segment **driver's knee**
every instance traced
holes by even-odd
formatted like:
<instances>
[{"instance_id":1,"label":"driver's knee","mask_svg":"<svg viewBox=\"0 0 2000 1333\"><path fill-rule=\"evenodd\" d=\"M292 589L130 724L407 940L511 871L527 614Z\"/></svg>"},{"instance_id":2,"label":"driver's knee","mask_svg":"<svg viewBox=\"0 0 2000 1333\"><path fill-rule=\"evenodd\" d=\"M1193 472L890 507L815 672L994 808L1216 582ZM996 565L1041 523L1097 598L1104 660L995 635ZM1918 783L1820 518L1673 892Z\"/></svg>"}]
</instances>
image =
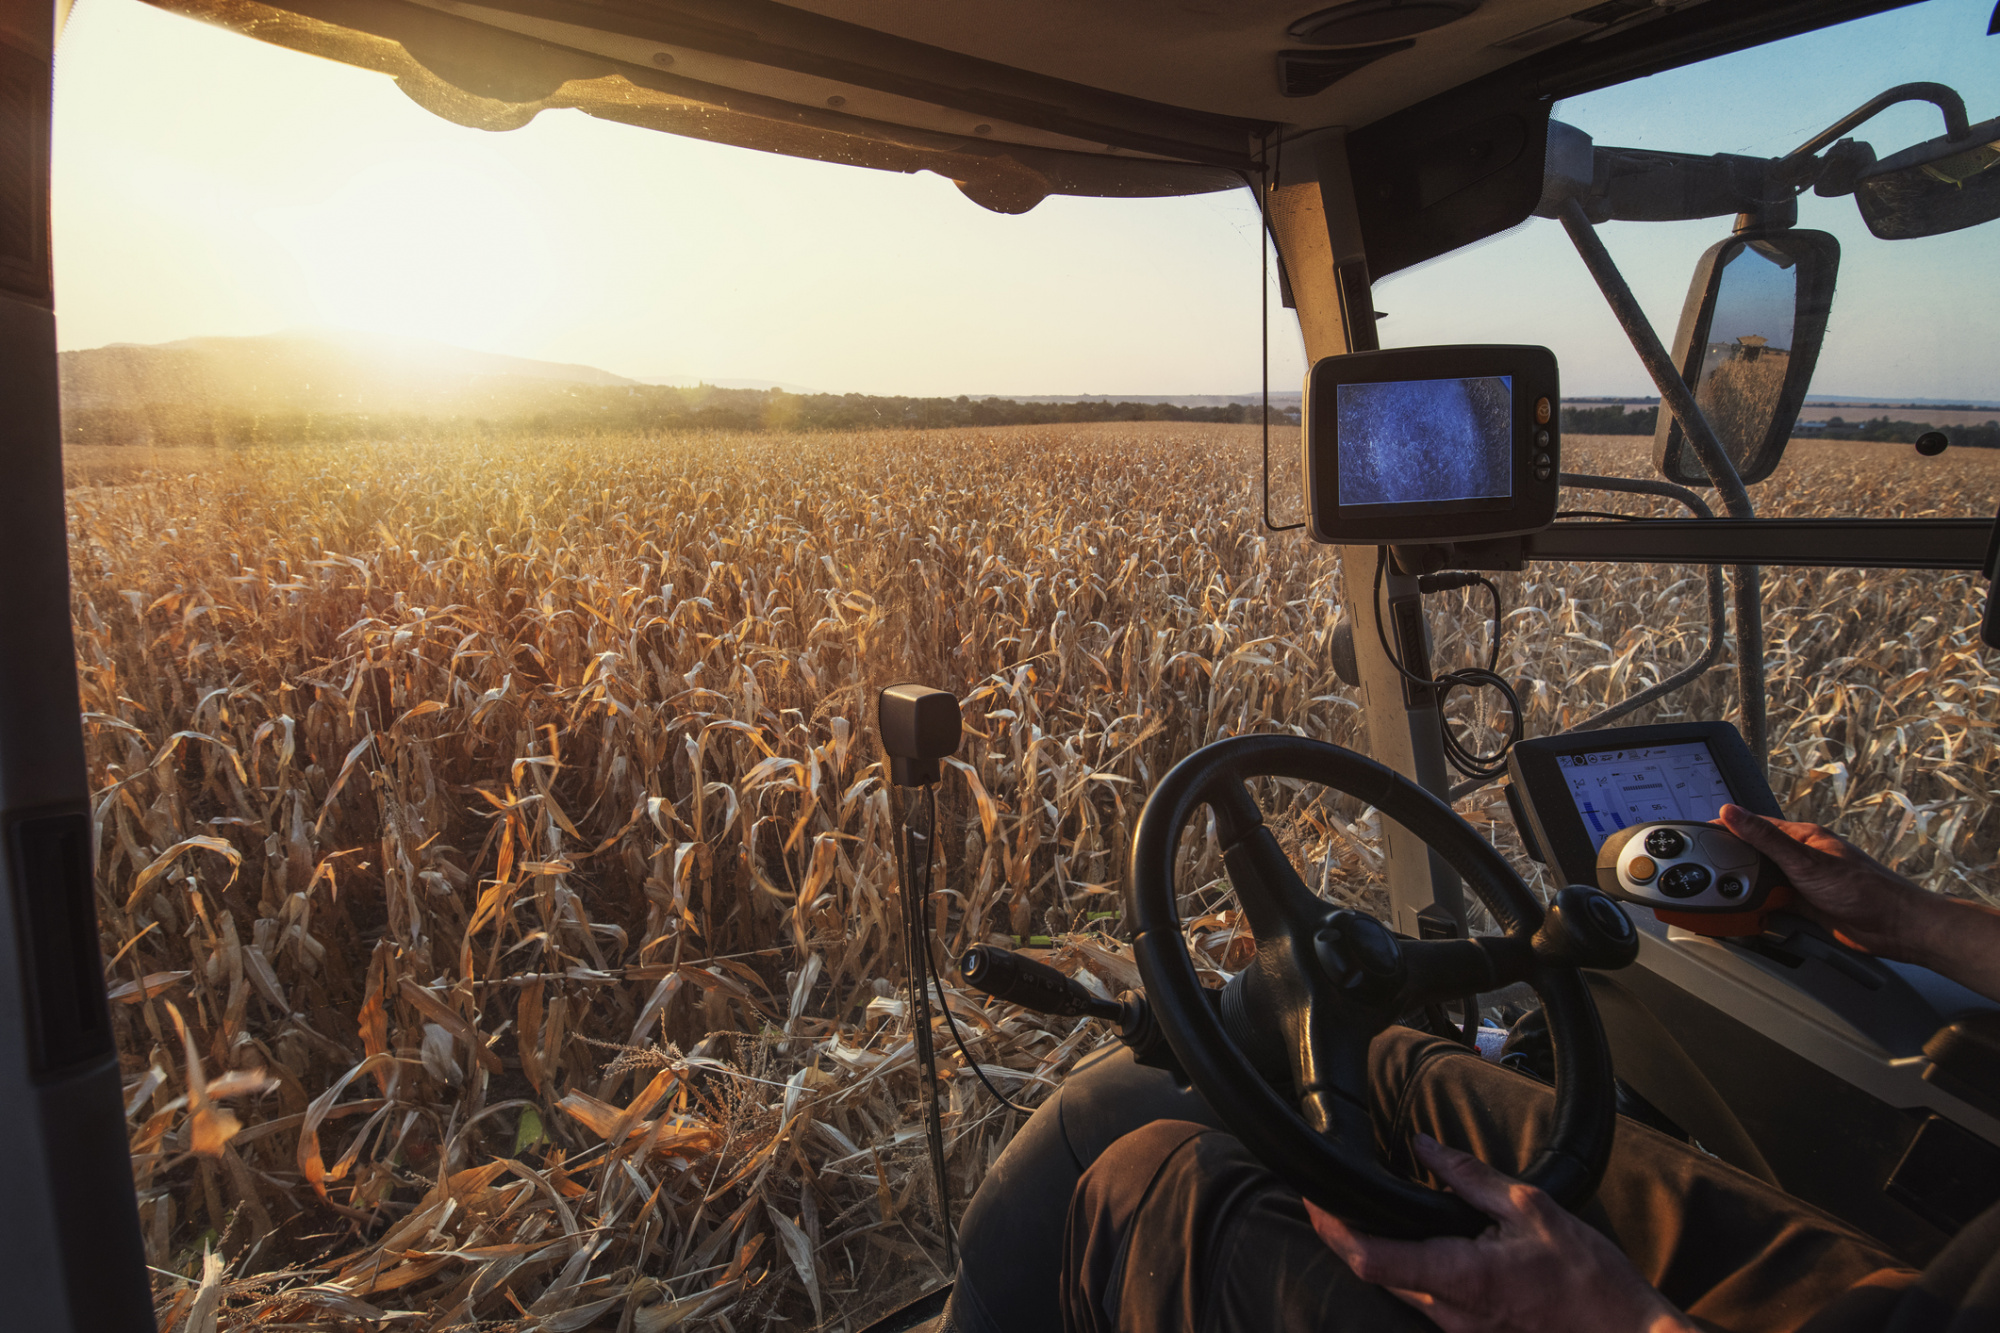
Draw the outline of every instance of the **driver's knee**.
<instances>
[{"instance_id":1,"label":"driver's knee","mask_svg":"<svg viewBox=\"0 0 2000 1333\"><path fill-rule=\"evenodd\" d=\"M1080 1177L1113 1143L1153 1122L1177 1120L1212 1126L1219 1123L1202 1098L1160 1070L1136 1064L1127 1048L1115 1045L1084 1058L1022 1128L992 1167L965 1211L960 1228L959 1294L953 1302L957 1323L974 1333L1060 1326L1055 1300L1066 1212Z\"/></svg>"},{"instance_id":2,"label":"driver's knee","mask_svg":"<svg viewBox=\"0 0 2000 1333\"><path fill-rule=\"evenodd\" d=\"M1072 1195L1066 1231L1061 1296L1064 1328L1092 1333L1192 1330L1403 1330L1430 1327L1420 1316L1361 1281L1314 1234L1297 1192L1284 1186L1233 1136L1194 1122L1163 1119L1125 1135L1096 1159Z\"/></svg>"},{"instance_id":3,"label":"driver's knee","mask_svg":"<svg viewBox=\"0 0 2000 1333\"><path fill-rule=\"evenodd\" d=\"M1179 1120L1217 1128L1222 1123L1198 1091L1181 1085L1166 1071L1136 1063L1130 1050L1119 1044L1093 1055L1068 1076L1056 1097L1063 1138L1080 1172L1088 1168L1101 1154L1130 1133L1159 1120Z\"/></svg>"}]
</instances>

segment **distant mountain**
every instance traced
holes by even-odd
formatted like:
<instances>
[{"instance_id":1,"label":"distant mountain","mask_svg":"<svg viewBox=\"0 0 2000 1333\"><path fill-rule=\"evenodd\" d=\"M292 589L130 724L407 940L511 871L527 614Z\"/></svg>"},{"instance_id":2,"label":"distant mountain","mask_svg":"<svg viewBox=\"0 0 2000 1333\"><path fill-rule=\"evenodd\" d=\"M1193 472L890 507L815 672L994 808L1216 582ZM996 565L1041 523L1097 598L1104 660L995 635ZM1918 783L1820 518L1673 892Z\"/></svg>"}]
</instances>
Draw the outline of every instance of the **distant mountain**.
<instances>
[{"instance_id":1,"label":"distant mountain","mask_svg":"<svg viewBox=\"0 0 2000 1333\"><path fill-rule=\"evenodd\" d=\"M818 394L821 390L786 382L761 379L721 378L690 376L643 377L638 383L651 386L682 388L708 387L721 389L766 391L775 390L797 395Z\"/></svg>"},{"instance_id":2,"label":"distant mountain","mask_svg":"<svg viewBox=\"0 0 2000 1333\"><path fill-rule=\"evenodd\" d=\"M227 413L419 414L429 416L510 415L565 393L565 386L624 387L638 383L589 366L559 364L474 351L427 340L320 331L298 331L251 337L207 337L157 345L120 344L60 354L63 400L67 411L174 407Z\"/></svg>"}]
</instances>

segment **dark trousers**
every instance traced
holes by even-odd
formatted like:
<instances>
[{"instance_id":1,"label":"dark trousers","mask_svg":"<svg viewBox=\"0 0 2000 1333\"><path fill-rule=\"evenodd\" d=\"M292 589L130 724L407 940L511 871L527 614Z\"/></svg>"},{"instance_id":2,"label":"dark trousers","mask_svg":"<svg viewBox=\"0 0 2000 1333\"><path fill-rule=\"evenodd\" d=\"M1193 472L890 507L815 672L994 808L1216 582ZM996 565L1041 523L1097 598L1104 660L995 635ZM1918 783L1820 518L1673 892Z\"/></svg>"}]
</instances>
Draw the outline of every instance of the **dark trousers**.
<instances>
[{"instance_id":1,"label":"dark trousers","mask_svg":"<svg viewBox=\"0 0 2000 1333\"><path fill-rule=\"evenodd\" d=\"M1434 1327L1423 1315L1355 1277L1311 1230L1296 1192L1281 1184L1231 1136L1206 1124L1162 1119L1125 1135L1089 1164L1070 1201L1061 1292L1063 1320L1070 1333L1269 1330L1422 1330ZM1707 1326L1746 1333L1923 1333L2000 1328L2000 1211L1979 1219L1921 1275L1866 1237L1757 1179L1649 1128L1621 1119L1610 1168L1583 1218L1608 1236L1669 1300ZM1421 1131L1517 1174L1545 1138L1553 1094L1534 1079L1490 1064L1462 1048L1401 1028L1378 1037L1371 1053L1378 1152L1397 1170L1425 1179L1410 1157L1413 1137Z\"/></svg>"}]
</instances>

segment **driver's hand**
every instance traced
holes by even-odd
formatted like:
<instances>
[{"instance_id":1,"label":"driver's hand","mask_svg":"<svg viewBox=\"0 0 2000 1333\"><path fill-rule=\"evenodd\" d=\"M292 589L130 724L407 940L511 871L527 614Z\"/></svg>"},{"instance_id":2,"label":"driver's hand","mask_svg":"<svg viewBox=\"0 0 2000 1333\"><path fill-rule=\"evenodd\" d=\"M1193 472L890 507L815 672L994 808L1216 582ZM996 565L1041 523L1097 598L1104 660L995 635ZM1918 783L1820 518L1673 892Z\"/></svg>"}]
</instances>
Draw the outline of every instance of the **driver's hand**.
<instances>
[{"instance_id":1,"label":"driver's hand","mask_svg":"<svg viewBox=\"0 0 2000 1333\"><path fill-rule=\"evenodd\" d=\"M1846 840L1815 824L1768 819L1731 803L1722 807L1718 823L1774 862L1803 901L1803 910L1853 947L1893 960L1918 961L1912 920L1934 897L1884 866Z\"/></svg>"},{"instance_id":2,"label":"driver's hand","mask_svg":"<svg viewBox=\"0 0 2000 1333\"><path fill-rule=\"evenodd\" d=\"M1719 816L1724 827L1771 859L1803 900L1799 910L1829 928L1846 944L1883 957L1926 966L1990 999L2000 1000L2000 909L1926 891L1872 859L1850 843L1818 825L1768 819L1734 805L1724 805Z\"/></svg>"},{"instance_id":3,"label":"driver's hand","mask_svg":"<svg viewBox=\"0 0 2000 1333\"><path fill-rule=\"evenodd\" d=\"M1308 1201L1306 1207L1316 1232L1362 1280L1381 1286L1422 1312L1447 1333L1695 1333L1696 1328L1641 1276L1615 1245L1535 1188L1508 1177L1471 1156L1418 1135L1417 1157L1456 1193L1493 1218L1495 1225L1476 1239L1446 1238L1412 1242L1364 1236Z\"/></svg>"}]
</instances>

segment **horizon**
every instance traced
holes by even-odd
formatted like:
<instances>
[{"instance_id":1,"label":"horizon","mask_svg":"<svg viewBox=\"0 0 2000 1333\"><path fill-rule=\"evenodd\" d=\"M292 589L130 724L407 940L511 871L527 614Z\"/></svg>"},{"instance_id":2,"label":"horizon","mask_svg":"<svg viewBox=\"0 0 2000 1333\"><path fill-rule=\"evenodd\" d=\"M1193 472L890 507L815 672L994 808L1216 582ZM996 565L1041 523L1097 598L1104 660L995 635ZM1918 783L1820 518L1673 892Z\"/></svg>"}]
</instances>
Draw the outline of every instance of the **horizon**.
<instances>
[{"instance_id":1,"label":"horizon","mask_svg":"<svg viewBox=\"0 0 2000 1333\"><path fill-rule=\"evenodd\" d=\"M882 394L861 390L794 385L755 375L707 378L691 375L670 375L642 380L584 362L565 362L469 347L430 337L330 326L291 326L262 333L191 334L161 342L147 343L124 339L82 348L63 348L58 355L67 356L124 347L157 348L204 341L329 336L424 343L448 350L529 362L551 367L572 367L617 377L637 386L737 388L765 391L774 389L795 395L840 395L859 392L866 396L985 400L1106 400L1138 403L1209 397L1225 401L1255 400L1262 395L1258 388L1235 392L1154 390L1141 392L1081 390L1069 394L1040 391L976 392L966 390L911 394ZM1956 405L1976 410L2000 410L2000 399L1929 397L1814 390L1808 393L1804 405L1908 407L1944 409ZM1624 404L1642 407L1659 405L1659 395L1583 391L1563 394L1564 404ZM1302 389L1270 389L1272 400L1302 398Z\"/></svg>"}]
</instances>

